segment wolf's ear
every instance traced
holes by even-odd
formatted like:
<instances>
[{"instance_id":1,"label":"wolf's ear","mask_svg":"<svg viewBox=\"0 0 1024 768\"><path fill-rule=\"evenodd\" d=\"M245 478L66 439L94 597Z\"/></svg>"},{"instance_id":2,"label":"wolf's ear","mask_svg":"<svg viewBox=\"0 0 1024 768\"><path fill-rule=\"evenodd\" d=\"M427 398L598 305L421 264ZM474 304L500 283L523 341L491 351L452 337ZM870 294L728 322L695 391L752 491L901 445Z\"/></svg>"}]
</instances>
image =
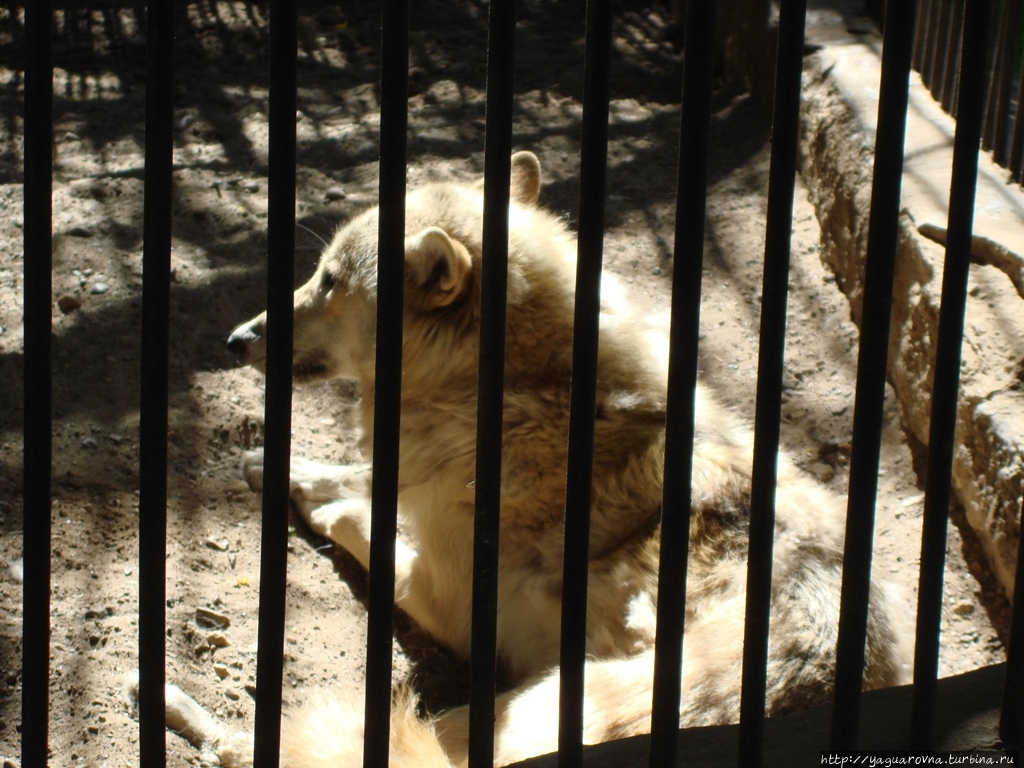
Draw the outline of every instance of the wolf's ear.
<instances>
[{"instance_id":1,"label":"wolf's ear","mask_svg":"<svg viewBox=\"0 0 1024 768\"><path fill-rule=\"evenodd\" d=\"M521 151L514 154L511 159L511 185L510 193L513 200L525 205L534 205L537 201L539 196L541 172L539 160L531 151Z\"/></svg>"},{"instance_id":2,"label":"wolf's ear","mask_svg":"<svg viewBox=\"0 0 1024 768\"><path fill-rule=\"evenodd\" d=\"M523 205L535 205L539 196L541 172L539 160L531 151L521 151L512 155L511 166L510 199ZM472 185L475 190L484 191L484 179L480 178Z\"/></svg>"},{"instance_id":3,"label":"wolf's ear","mask_svg":"<svg viewBox=\"0 0 1024 768\"><path fill-rule=\"evenodd\" d=\"M465 293L469 286L472 272L472 261L467 249L458 241L453 239L440 227L429 227L405 240L406 285L416 292L413 301L419 308L427 310L448 306Z\"/></svg>"}]
</instances>

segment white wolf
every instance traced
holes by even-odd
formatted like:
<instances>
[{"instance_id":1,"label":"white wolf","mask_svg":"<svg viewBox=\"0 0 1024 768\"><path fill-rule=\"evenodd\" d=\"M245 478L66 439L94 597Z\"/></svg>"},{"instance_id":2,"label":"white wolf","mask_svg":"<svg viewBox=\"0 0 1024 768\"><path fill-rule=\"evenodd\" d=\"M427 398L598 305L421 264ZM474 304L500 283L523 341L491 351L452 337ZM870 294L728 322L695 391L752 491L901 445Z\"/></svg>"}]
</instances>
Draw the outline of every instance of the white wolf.
<instances>
[{"instance_id":1,"label":"white wolf","mask_svg":"<svg viewBox=\"0 0 1024 768\"><path fill-rule=\"evenodd\" d=\"M495 766L556 749L559 637L568 400L573 322L575 242L561 220L537 207L541 169L534 154L522 151L512 157L497 644L501 662L522 683L496 701ZM482 209L482 186L435 182L407 195L399 510L406 535L397 544L396 600L400 609L459 656L469 655ZM592 494L584 738L588 744L649 731L666 392L665 353L607 278L602 303ZM697 401L680 725L724 724L738 720L743 630L752 437L747 429L700 388ZM779 456L766 711L776 714L823 700L831 694L837 629L844 521L838 500ZM372 208L343 227L324 251L316 272L295 294L293 374L297 383L344 377L362 385L363 456L370 456L374 372L378 210ZM313 530L335 541L367 567L369 556L369 466L326 466L296 457L291 460L292 502ZM361 700L344 690L285 720L282 761L291 768L360 765L362 750ZM465 763L469 708L456 708L428 721L417 718L413 696L399 695L392 714L392 765L447 766ZM867 688L901 683L910 669L904 613L883 584L872 591L864 679ZM249 757L233 749L220 726L175 688L168 699L169 720L190 730L194 742L214 741L224 764L245 764ZM244 363L264 368L264 314L236 328L228 341ZM244 473L255 490L262 486L261 454L248 455Z\"/></svg>"}]
</instances>

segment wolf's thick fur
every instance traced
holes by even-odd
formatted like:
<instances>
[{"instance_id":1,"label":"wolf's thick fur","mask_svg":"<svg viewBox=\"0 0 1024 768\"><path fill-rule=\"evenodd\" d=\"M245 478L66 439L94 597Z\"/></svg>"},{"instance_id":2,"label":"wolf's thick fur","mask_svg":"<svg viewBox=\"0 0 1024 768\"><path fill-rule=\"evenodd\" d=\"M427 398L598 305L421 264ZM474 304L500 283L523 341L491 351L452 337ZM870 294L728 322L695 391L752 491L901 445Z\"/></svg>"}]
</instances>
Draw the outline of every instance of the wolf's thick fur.
<instances>
[{"instance_id":1,"label":"wolf's thick fur","mask_svg":"<svg viewBox=\"0 0 1024 768\"><path fill-rule=\"evenodd\" d=\"M512 160L497 644L501 662L523 683L497 700L495 765L502 765L556 749L559 629L568 401L573 320L575 243L562 221L537 207L541 168L532 153L517 153ZM482 207L482 185L434 183L408 194L399 508L405 536L397 545L396 601L412 619L458 655L469 655ZM666 374L663 341L650 332L606 276L602 304L593 476L587 638L585 741L591 743L649 730L664 444ZM699 388L697 395L682 693L681 726L704 725L738 720L752 444L749 430ZM820 701L830 694L837 629L843 531L840 503L780 455L766 708L771 715ZM374 370L378 210L373 208L344 225L324 252L315 275L295 293L294 376L300 382L341 377L362 385L362 454L370 456ZM369 466L327 466L294 457L291 478L293 502L313 530L337 542L367 567L369 555ZM310 705L284 724L285 765L295 768L358 765L361 754L361 705L345 690L340 698ZM458 765L466 759L468 708L453 709L428 722L417 718L412 697L397 696L392 723L392 765ZM909 656L900 613L882 585L872 590L864 680L869 689L901 682L907 674ZM245 362L262 369L265 361L263 314L235 329L229 342ZM262 457L257 452L246 459L245 475L255 489L262 485Z\"/></svg>"}]
</instances>

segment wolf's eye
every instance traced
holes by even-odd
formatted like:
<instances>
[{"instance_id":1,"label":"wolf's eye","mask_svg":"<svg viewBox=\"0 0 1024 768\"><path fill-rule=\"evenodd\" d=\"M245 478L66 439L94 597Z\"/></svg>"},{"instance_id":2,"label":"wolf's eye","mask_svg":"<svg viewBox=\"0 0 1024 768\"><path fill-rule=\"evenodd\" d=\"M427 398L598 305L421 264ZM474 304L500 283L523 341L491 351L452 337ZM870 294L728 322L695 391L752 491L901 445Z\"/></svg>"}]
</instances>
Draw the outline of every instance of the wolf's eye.
<instances>
[{"instance_id":1,"label":"wolf's eye","mask_svg":"<svg viewBox=\"0 0 1024 768\"><path fill-rule=\"evenodd\" d=\"M328 291L334 287L336 283L335 277L329 272L325 271L322 276L321 281L321 285L323 290Z\"/></svg>"}]
</instances>

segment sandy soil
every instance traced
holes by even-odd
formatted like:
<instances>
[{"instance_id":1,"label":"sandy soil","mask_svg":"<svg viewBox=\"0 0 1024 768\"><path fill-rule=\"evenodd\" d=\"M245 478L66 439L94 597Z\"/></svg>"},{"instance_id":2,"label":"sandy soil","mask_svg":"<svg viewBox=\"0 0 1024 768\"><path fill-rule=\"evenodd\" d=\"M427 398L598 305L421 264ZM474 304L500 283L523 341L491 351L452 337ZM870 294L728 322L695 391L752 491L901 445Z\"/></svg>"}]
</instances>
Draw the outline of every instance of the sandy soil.
<instances>
[{"instance_id":1,"label":"sandy soil","mask_svg":"<svg viewBox=\"0 0 1024 768\"><path fill-rule=\"evenodd\" d=\"M144 41L135 11L82 3L58 17L55 77L53 539L51 705L52 765L113 766L137 764L137 725L124 699L123 676L136 666L138 461ZM260 501L240 480L240 454L262 440L262 377L236 366L224 343L230 328L262 309L266 271L267 8L259 3L180 3L177 61L167 572L167 676L242 729L252 727L259 572ZM662 6L623 0L616 14L606 262L656 314L668 311L680 70L676 30ZM297 281L305 280L332 228L375 199L379 118L377 10L352 5L304 13L300 27ZM744 415L753 411L769 136L742 95L719 89L716 101L702 317L704 374L722 399ZM21 20L0 11L0 236L0 558L0 760L19 755L22 537L21 466L22 332L21 73L9 67L23 49ZM857 343L847 304L818 258L816 221L806 199L798 194L794 233L783 442L799 463L841 494L846 487ZM413 4L409 183L437 176L474 178L482 171L486 2L445 3L427 0ZM582 82L583 3L521 2L517 44L515 145L537 151L546 170L541 202L575 219ZM290 540L285 698L288 707L321 686L358 684L364 671L365 576L352 561L299 526ZM941 665L946 675L999 661L1005 605L955 527L950 532ZM876 556L890 576L915 591L923 496L895 406L889 406L883 451ZM340 463L355 460L352 386L337 383L295 391L293 452ZM395 664L400 677L415 672L431 708L464 701L469 670L400 619ZM169 765L200 765L196 751L174 735L168 737ZM198 608L212 609L230 621L219 638L196 619Z\"/></svg>"}]
</instances>

